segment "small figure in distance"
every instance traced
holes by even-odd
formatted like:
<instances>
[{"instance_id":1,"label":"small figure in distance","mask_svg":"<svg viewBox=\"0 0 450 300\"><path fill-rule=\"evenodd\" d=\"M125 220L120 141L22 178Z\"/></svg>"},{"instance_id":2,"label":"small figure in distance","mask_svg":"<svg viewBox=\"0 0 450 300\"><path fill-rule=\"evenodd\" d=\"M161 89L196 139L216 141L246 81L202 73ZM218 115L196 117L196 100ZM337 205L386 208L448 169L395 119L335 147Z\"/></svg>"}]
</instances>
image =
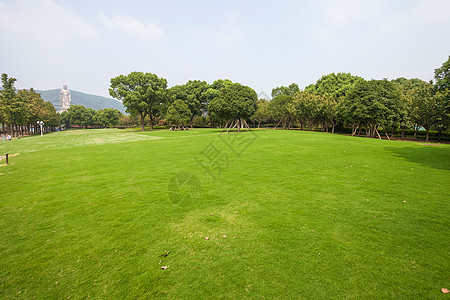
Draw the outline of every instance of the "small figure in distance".
<instances>
[{"instance_id":1,"label":"small figure in distance","mask_svg":"<svg viewBox=\"0 0 450 300\"><path fill-rule=\"evenodd\" d=\"M5 141L6 141L5 137L2 133L2 140Z\"/></svg>"},{"instance_id":2,"label":"small figure in distance","mask_svg":"<svg viewBox=\"0 0 450 300\"><path fill-rule=\"evenodd\" d=\"M174 131L175 130L173 125L172 127L171 125L170 130L170 131Z\"/></svg>"},{"instance_id":3,"label":"small figure in distance","mask_svg":"<svg viewBox=\"0 0 450 300\"><path fill-rule=\"evenodd\" d=\"M11 141L11 135L9 133L7 136L8 141Z\"/></svg>"}]
</instances>

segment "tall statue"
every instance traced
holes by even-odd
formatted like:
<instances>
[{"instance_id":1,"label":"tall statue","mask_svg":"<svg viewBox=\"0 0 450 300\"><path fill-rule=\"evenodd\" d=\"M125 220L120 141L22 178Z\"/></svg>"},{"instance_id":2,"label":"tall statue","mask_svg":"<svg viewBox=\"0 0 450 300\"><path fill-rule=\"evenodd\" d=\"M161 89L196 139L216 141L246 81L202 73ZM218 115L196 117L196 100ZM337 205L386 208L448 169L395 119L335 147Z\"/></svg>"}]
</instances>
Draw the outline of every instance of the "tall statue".
<instances>
[{"instance_id":1,"label":"tall statue","mask_svg":"<svg viewBox=\"0 0 450 300\"><path fill-rule=\"evenodd\" d=\"M67 87L67 85L64 85L62 89L60 91L60 95L61 109L58 111L61 112L68 110L70 106L71 100L71 96L70 92Z\"/></svg>"}]
</instances>

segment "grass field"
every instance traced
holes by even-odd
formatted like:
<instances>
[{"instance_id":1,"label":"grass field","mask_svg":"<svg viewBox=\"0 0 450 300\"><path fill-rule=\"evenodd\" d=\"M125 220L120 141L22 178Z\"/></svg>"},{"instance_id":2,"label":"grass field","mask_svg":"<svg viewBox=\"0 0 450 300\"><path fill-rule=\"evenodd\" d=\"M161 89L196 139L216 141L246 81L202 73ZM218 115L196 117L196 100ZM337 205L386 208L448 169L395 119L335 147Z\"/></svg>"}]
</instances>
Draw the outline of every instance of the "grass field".
<instances>
[{"instance_id":1,"label":"grass field","mask_svg":"<svg viewBox=\"0 0 450 300\"><path fill-rule=\"evenodd\" d=\"M85 130L61 132L0 143L0 153L20 154L9 158L11 165L0 165L0 297L29 299L82 298L108 299L157 297L202 299L231 298L353 298L357 299L392 298L442 298L441 287L450 288L450 146L381 140L310 132L270 130L223 134L213 129L197 129L183 132L156 131L140 133L121 130Z\"/></svg>"}]
</instances>

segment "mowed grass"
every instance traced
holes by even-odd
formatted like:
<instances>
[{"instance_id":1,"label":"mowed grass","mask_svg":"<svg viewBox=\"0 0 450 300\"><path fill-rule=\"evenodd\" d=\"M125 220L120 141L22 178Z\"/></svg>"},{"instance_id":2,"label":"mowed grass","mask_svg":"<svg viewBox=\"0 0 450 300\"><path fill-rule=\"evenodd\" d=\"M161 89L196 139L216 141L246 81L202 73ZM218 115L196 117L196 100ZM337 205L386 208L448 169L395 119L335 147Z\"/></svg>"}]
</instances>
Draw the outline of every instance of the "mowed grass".
<instances>
[{"instance_id":1,"label":"mowed grass","mask_svg":"<svg viewBox=\"0 0 450 300\"><path fill-rule=\"evenodd\" d=\"M311 132L268 130L224 134L214 129L197 129L183 132L156 131L143 133L120 130L85 130L62 132L0 143L0 153L20 154L10 158L11 165L0 166L0 297L29 299L82 298L222 298L366 298L441 298L441 288L450 286L450 146L379 140Z\"/></svg>"}]
</instances>

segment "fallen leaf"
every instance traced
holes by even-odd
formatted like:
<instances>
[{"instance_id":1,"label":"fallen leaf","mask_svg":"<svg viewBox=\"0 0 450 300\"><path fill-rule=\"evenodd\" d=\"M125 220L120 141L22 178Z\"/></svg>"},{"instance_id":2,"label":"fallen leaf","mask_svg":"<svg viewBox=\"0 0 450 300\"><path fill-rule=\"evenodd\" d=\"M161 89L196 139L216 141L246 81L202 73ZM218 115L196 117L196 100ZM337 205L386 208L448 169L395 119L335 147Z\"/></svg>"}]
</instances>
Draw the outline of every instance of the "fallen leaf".
<instances>
[{"instance_id":1,"label":"fallen leaf","mask_svg":"<svg viewBox=\"0 0 450 300\"><path fill-rule=\"evenodd\" d=\"M205 240L209 240L209 237L205 237Z\"/></svg>"},{"instance_id":2,"label":"fallen leaf","mask_svg":"<svg viewBox=\"0 0 450 300\"><path fill-rule=\"evenodd\" d=\"M224 235L223 234L223 238L226 238L228 236Z\"/></svg>"},{"instance_id":3,"label":"fallen leaf","mask_svg":"<svg viewBox=\"0 0 450 300\"><path fill-rule=\"evenodd\" d=\"M168 267L169 266L162 266L161 269L166 270Z\"/></svg>"},{"instance_id":4,"label":"fallen leaf","mask_svg":"<svg viewBox=\"0 0 450 300\"><path fill-rule=\"evenodd\" d=\"M442 288L441 291L442 293L447 294L450 292L447 288Z\"/></svg>"}]
</instances>

